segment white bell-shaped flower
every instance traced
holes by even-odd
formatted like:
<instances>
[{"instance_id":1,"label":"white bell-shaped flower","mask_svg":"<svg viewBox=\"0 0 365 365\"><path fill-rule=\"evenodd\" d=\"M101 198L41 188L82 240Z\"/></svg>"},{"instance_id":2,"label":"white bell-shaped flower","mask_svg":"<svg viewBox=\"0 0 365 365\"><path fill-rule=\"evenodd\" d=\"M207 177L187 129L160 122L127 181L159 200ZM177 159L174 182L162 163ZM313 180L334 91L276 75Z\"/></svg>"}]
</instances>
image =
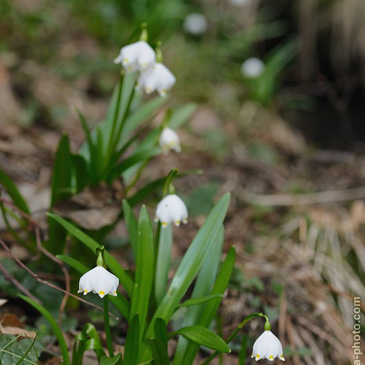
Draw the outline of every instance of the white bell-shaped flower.
<instances>
[{"instance_id":1,"label":"white bell-shaped flower","mask_svg":"<svg viewBox=\"0 0 365 365\"><path fill-rule=\"evenodd\" d=\"M167 67L160 63L156 63L152 68L144 70L140 75L138 79L136 89L142 89L148 94L157 91L161 96L165 96L167 92L173 87L176 81L175 77Z\"/></svg>"},{"instance_id":2,"label":"white bell-shaped flower","mask_svg":"<svg viewBox=\"0 0 365 365\"><path fill-rule=\"evenodd\" d=\"M207 29L208 25L206 17L202 14L198 13L191 13L185 18L183 26L185 31L193 35L199 35L204 33Z\"/></svg>"},{"instance_id":3,"label":"white bell-shaped flower","mask_svg":"<svg viewBox=\"0 0 365 365\"><path fill-rule=\"evenodd\" d=\"M159 143L160 146L164 154L167 154L170 150L174 150L177 152L181 152L180 140L178 135L173 129L169 128L164 128L160 136Z\"/></svg>"},{"instance_id":4,"label":"white bell-shaped flower","mask_svg":"<svg viewBox=\"0 0 365 365\"><path fill-rule=\"evenodd\" d=\"M282 346L280 340L269 330L265 330L258 338L255 342L253 347L253 351L251 357L257 361L265 358L272 361L277 357L284 362L283 351Z\"/></svg>"},{"instance_id":5,"label":"white bell-shaped flower","mask_svg":"<svg viewBox=\"0 0 365 365\"><path fill-rule=\"evenodd\" d=\"M229 3L235 6L244 6L250 3L251 2L253 1L251 0L229 0Z\"/></svg>"},{"instance_id":6,"label":"white bell-shaped flower","mask_svg":"<svg viewBox=\"0 0 365 365\"><path fill-rule=\"evenodd\" d=\"M166 227L172 221L176 226L180 226L182 221L185 225L187 222L188 214L186 206L184 202L175 194L169 194L162 199L157 206L156 212L156 216L155 221L160 221L163 227Z\"/></svg>"},{"instance_id":7,"label":"white bell-shaped flower","mask_svg":"<svg viewBox=\"0 0 365 365\"><path fill-rule=\"evenodd\" d=\"M119 284L119 279L114 275L101 266L96 266L96 267L84 274L80 279L79 284L79 288L78 293L82 293L85 295L91 292L98 294L102 298L108 294L113 296L117 296L117 288Z\"/></svg>"},{"instance_id":8,"label":"white bell-shaped flower","mask_svg":"<svg viewBox=\"0 0 365 365\"><path fill-rule=\"evenodd\" d=\"M241 67L241 71L244 76L250 78L256 78L260 76L261 76L265 69L265 65L264 64L260 59L256 58L252 57L254 58L250 58L243 62L242 66Z\"/></svg>"},{"instance_id":9,"label":"white bell-shaped flower","mask_svg":"<svg viewBox=\"0 0 365 365\"><path fill-rule=\"evenodd\" d=\"M153 67L156 61L156 56L155 52L147 42L143 41L139 41L132 44L126 46L122 48L118 57L114 61L114 63L121 63L127 72L132 72L137 70L142 71Z\"/></svg>"}]
</instances>

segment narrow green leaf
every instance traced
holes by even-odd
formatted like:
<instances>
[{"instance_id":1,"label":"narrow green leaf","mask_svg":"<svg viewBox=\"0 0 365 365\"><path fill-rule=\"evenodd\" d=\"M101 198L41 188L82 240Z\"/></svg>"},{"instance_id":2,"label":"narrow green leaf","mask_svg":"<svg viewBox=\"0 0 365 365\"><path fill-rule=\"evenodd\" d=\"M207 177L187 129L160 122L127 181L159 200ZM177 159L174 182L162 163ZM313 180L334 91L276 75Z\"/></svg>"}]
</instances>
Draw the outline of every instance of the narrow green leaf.
<instances>
[{"instance_id":1,"label":"narrow green leaf","mask_svg":"<svg viewBox=\"0 0 365 365\"><path fill-rule=\"evenodd\" d=\"M74 177L74 183L72 184L74 188L77 193L82 191L86 186L88 183L88 175L87 164L84 158L80 155L71 155L73 170L72 176Z\"/></svg>"},{"instance_id":2,"label":"narrow green leaf","mask_svg":"<svg viewBox=\"0 0 365 365\"><path fill-rule=\"evenodd\" d=\"M95 253L97 248L101 246L98 243L76 227L61 217L55 214L48 212L47 215L56 221L68 231L72 235L82 242L87 247ZM131 296L133 289L133 283L132 279L128 276L123 267L119 264L117 260L106 251L105 252L105 260L107 265L114 274L119 278L121 283L125 289L128 295Z\"/></svg>"},{"instance_id":3,"label":"narrow green leaf","mask_svg":"<svg viewBox=\"0 0 365 365\"><path fill-rule=\"evenodd\" d=\"M169 289L155 313L147 333L150 337L153 333L154 320L159 317L168 322L179 303L199 271L204 260L211 250L212 246L224 220L228 207L230 198L230 194L225 194L211 211L203 225L198 232L181 262L175 274Z\"/></svg>"},{"instance_id":4,"label":"narrow green leaf","mask_svg":"<svg viewBox=\"0 0 365 365\"><path fill-rule=\"evenodd\" d=\"M234 267L235 259L235 251L234 247L231 247L227 254L213 287L211 293L212 295L217 294L223 295L227 287ZM217 299L206 304L204 311L199 319L198 324L205 327L209 327L216 313L221 302L221 299ZM184 360L185 363L192 363L199 349L199 345L192 343L190 343L187 348L185 353Z\"/></svg>"},{"instance_id":5,"label":"narrow green leaf","mask_svg":"<svg viewBox=\"0 0 365 365\"><path fill-rule=\"evenodd\" d=\"M140 163L141 162L153 157L159 154L161 149L157 148L149 148L144 150L136 152L129 157L124 160L116 166L113 170L111 176L108 178L110 182L126 171L135 165Z\"/></svg>"},{"instance_id":6,"label":"narrow green leaf","mask_svg":"<svg viewBox=\"0 0 365 365\"><path fill-rule=\"evenodd\" d=\"M90 270L83 264L77 260L72 257L65 255L56 255L57 258L61 260L67 264L71 267L78 271L78 272L82 274L83 274Z\"/></svg>"},{"instance_id":7,"label":"narrow green leaf","mask_svg":"<svg viewBox=\"0 0 365 365\"><path fill-rule=\"evenodd\" d=\"M173 235L172 226L171 224L166 227L161 229L160 231L157 257L155 279L155 283L154 287L155 293L156 303L158 306L162 299L165 295L168 281L168 275L170 270L171 262L171 252L173 240Z\"/></svg>"},{"instance_id":8,"label":"narrow green leaf","mask_svg":"<svg viewBox=\"0 0 365 365\"><path fill-rule=\"evenodd\" d=\"M161 318L157 318L156 322L155 323L155 334L156 338L160 339L162 343L166 349L167 350L168 335L167 332L167 325L165 321Z\"/></svg>"},{"instance_id":9,"label":"narrow green leaf","mask_svg":"<svg viewBox=\"0 0 365 365\"><path fill-rule=\"evenodd\" d=\"M125 345L125 349L124 362L125 365L137 365L138 361L139 348L140 340L140 334L139 315L137 314L133 316L131 322L130 320L130 325L128 329Z\"/></svg>"},{"instance_id":10,"label":"narrow green leaf","mask_svg":"<svg viewBox=\"0 0 365 365\"><path fill-rule=\"evenodd\" d=\"M99 170L98 161L98 152L102 154L104 152L101 150L98 151L97 144L95 143L94 142L91 134L88 127L87 122L83 114L77 108L76 110L77 112L83 128L87 141L87 145L89 153L89 167L88 171L90 178L91 182L95 182L93 176L96 175Z\"/></svg>"},{"instance_id":11,"label":"narrow green leaf","mask_svg":"<svg viewBox=\"0 0 365 365\"><path fill-rule=\"evenodd\" d=\"M198 106L194 103L190 103L181 107L173 113L173 114L169 122L169 126L174 129L176 129L182 126L192 115L195 111L197 107Z\"/></svg>"},{"instance_id":12,"label":"narrow green leaf","mask_svg":"<svg viewBox=\"0 0 365 365\"><path fill-rule=\"evenodd\" d=\"M215 299L220 298L220 299L224 296L221 294L211 294L213 295L209 295L195 298L189 299L183 302L178 306L181 307L186 307L199 305L210 301Z\"/></svg>"},{"instance_id":13,"label":"narrow green leaf","mask_svg":"<svg viewBox=\"0 0 365 365\"><path fill-rule=\"evenodd\" d=\"M57 203L57 202L68 198L70 194L62 192L65 189L71 189L72 173L72 162L68 136L63 135L59 143L55 158L53 170L53 174L51 188L51 206Z\"/></svg>"},{"instance_id":14,"label":"narrow green leaf","mask_svg":"<svg viewBox=\"0 0 365 365\"><path fill-rule=\"evenodd\" d=\"M37 339L38 333L36 333L36 335L31 343L30 347L27 350L15 365L20 365L30 352L34 346Z\"/></svg>"},{"instance_id":15,"label":"narrow green leaf","mask_svg":"<svg viewBox=\"0 0 365 365\"><path fill-rule=\"evenodd\" d=\"M132 207L143 201L147 197L164 186L166 179L166 177L162 177L155 180L149 183L142 188L138 191L130 198L129 197L128 202Z\"/></svg>"},{"instance_id":16,"label":"narrow green leaf","mask_svg":"<svg viewBox=\"0 0 365 365\"><path fill-rule=\"evenodd\" d=\"M0 170L0 184L3 185L13 202L19 209L28 214L30 213L28 206L26 202L17 188L15 184L9 176L1 169Z\"/></svg>"},{"instance_id":17,"label":"narrow green leaf","mask_svg":"<svg viewBox=\"0 0 365 365\"><path fill-rule=\"evenodd\" d=\"M106 356L104 356L101 358L100 365L114 365L118 363L119 360L120 362L121 356L120 352L119 354L110 358Z\"/></svg>"},{"instance_id":18,"label":"narrow green leaf","mask_svg":"<svg viewBox=\"0 0 365 365\"><path fill-rule=\"evenodd\" d=\"M152 338L154 339L146 339L146 341L152 351L154 359L154 364L163 365L169 365L169 359L167 351L164 345L161 340L157 338Z\"/></svg>"},{"instance_id":19,"label":"narrow green leaf","mask_svg":"<svg viewBox=\"0 0 365 365\"><path fill-rule=\"evenodd\" d=\"M166 102L169 98L161 97L156 97L151 100L137 108L127 119L125 123L124 135L122 139L124 142L128 136L139 127L141 123L145 121L147 118L151 118L157 111L158 108Z\"/></svg>"},{"instance_id":20,"label":"narrow green leaf","mask_svg":"<svg viewBox=\"0 0 365 365\"><path fill-rule=\"evenodd\" d=\"M153 280L154 264L154 246L152 226L145 206L143 206L140 213L138 231L138 248L136 262L136 268L135 281L131 305L130 318L133 318L138 312L140 323L140 341L141 343L145 327Z\"/></svg>"},{"instance_id":21,"label":"narrow green leaf","mask_svg":"<svg viewBox=\"0 0 365 365\"><path fill-rule=\"evenodd\" d=\"M215 350L220 352L227 353L231 352L229 347L222 338L217 335L213 332L206 328L198 325L195 326L185 327L175 332L175 334L179 334L184 336L190 340L198 344Z\"/></svg>"},{"instance_id":22,"label":"narrow green leaf","mask_svg":"<svg viewBox=\"0 0 365 365\"><path fill-rule=\"evenodd\" d=\"M222 266L212 289L211 294L219 294L223 295L228 285L234 267L235 259L235 248L231 247L227 254L226 258ZM217 300L211 302L207 304L205 309L200 319L199 324L204 325L208 327L212 321L218 308L220 304L221 300Z\"/></svg>"},{"instance_id":23,"label":"narrow green leaf","mask_svg":"<svg viewBox=\"0 0 365 365\"><path fill-rule=\"evenodd\" d=\"M224 230L222 225L221 229L217 235L209 255L205 259L196 281L192 295L192 301L210 294L217 273L224 240ZM183 327L187 327L193 325L198 324L200 318L205 309L205 305L200 305L198 306L194 306L189 308L184 318ZM189 342L186 338L180 337L178 343L174 358L174 365L179 364L184 362L185 352L189 345Z\"/></svg>"},{"instance_id":24,"label":"narrow green leaf","mask_svg":"<svg viewBox=\"0 0 365 365\"><path fill-rule=\"evenodd\" d=\"M126 226L128 231L130 244L135 258L137 257L138 235L138 223L132 210L132 209L127 200L123 200L123 210L125 221Z\"/></svg>"},{"instance_id":25,"label":"narrow green leaf","mask_svg":"<svg viewBox=\"0 0 365 365\"><path fill-rule=\"evenodd\" d=\"M41 305L37 303L33 300L23 295L19 294L18 295L18 296L32 306L44 316L49 323L55 336L56 336L63 358L64 364L69 365L70 361L69 357L68 350L64 337L60 328L55 320L51 314Z\"/></svg>"}]
</instances>

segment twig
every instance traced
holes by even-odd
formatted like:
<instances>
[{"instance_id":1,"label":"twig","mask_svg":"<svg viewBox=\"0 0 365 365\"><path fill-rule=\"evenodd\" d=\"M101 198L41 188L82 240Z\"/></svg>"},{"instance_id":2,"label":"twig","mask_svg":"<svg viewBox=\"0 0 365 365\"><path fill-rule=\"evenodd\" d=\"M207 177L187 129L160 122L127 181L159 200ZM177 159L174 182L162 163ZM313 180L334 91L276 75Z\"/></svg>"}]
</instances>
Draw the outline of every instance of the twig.
<instances>
[{"instance_id":1,"label":"twig","mask_svg":"<svg viewBox=\"0 0 365 365\"><path fill-rule=\"evenodd\" d=\"M37 246L38 250L42 252L44 254L50 259L59 265L64 275L65 285L67 293L68 292L70 292L70 277L67 269L63 262L52 254L46 249L42 246L42 244L40 234L40 230L39 226L35 226L35 233ZM68 298L68 294L65 294L62 300L59 311L59 324L61 327L63 314Z\"/></svg>"},{"instance_id":2,"label":"twig","mask_svg":"<svg viewBox=\"0 0 365 365\"><path fill-rule=\"evenodd\" d=\"M365 198L365 187L360 187L352 189L328 191L313 193L293 195L281 194L267 194L269 195L254 194L247 191L244 192L243 199L248 203L269 206L291 206L300 205L321 204L353 200Z\"/></svg>"},{"instance_id":3,"label":"twig","mask_svg":"<svg viewBox=\"0 0 365 365\"><path fill-rule=\"evenodd\" d=\"M22 262L16 257L10 249L5 243L2 239L0 239L0 243L4 248L13 258L19 266L20 266L25 270L36 280L40 283L50 287L76 299L79 301L84 303L101 311L103 311L103 308L97 305L87 301L70 292L67 291L47 281L40 278L37 274L32 271ZM112 313L109 313L114 319L115 317Z\"/></svg>"},{"instance_id":4,"label":"twig","mask_svg":"<svg viewBox=\"0 0 365 365\"><path fill-rule=\"evenodd\" d=\"M33 219L30 215L23 211L19 208L11 201L10 201L2 196L1 194L0 197L0 201L9 206L14 210L15 210L22 216L29 221L32 225L37 226L39 226L39 223Z\"/></svg>"},{"instance_id":5,"label":"twig","mask_svg":"<svg viewBox=\"0 0 365 365\"><path fill-rule=\"evenodd\" d=\"M70 277L67 269L63 261L59 259L43 247L41 240L40 229L40 224L29 215L16 206L13 202L6 199L0 196L0 200L18 212L23 218L27 219L29 223L31 223L34 227L37 246L38 250L46 256L51 260L59 265L64 275L66 291L70 293ZM59 325L61 326L63 314L66 304L67 304L68 294L65 294L62 300L59 311Z\"/></svg>"},{"instance_id":6,"label":"twig","mask_svg":"<svg viewBox=\"0 0 365 365\"><path fill-rule=\"evenodd\" d=\"M0 270L3 275L4 275L5 279L9 281L23 293L30 298L40 304L40 302L33 294L29 292L29 290L24 287L14 276L9 273L3 265L4 264L0 263Z\"/></svg>"}]
</instances>

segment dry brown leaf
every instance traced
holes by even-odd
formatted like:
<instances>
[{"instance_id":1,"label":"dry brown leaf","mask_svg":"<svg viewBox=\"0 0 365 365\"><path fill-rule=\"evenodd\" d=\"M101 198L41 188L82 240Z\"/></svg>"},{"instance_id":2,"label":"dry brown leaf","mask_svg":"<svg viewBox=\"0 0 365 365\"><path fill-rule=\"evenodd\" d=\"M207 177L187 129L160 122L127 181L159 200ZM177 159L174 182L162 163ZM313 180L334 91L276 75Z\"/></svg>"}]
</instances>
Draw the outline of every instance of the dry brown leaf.
<instances>
[{"instance_id":1,"label":"dry brown leaf","mask_svg":"<svg viewBox=\"0 0 365 365\"><path fill-rule=\"evenodd\" d=\"M18 335L33 339L36 338L37 334L37 333L33 331L29 331L19 327L9 326L5 326L7 327L0 326L0 332L5 335L9 335L18 336Z\"/></svg>"}]
</instances>

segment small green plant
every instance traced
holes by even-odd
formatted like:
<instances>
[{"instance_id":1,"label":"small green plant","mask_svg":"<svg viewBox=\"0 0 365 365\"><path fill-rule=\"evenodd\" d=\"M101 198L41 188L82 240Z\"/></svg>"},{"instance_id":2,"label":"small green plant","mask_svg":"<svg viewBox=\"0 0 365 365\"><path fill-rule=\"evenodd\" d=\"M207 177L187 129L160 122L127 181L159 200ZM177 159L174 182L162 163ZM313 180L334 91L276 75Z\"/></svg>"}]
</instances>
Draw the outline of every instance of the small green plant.
<instances>
[{"instance_id":1,"label":"small green plant","mask_svg":"<svg viewBox=\"0 0 365 365\"><path fill-rule=\"evenodd\" d=\"M122 48L114 63L122 63L124 70L114 92L106 119L90 132L86 119L78 112L87 141L78 153L71 152L68 135L61 138L55 159L52 183L51 207L48 213L48 236L47 249L43 248L37 223L33 221L26 203L11 180L0 171L4 188L20 216L19 223L32 222L38 229L30 233L30 247L39 249L65 270L65 265L81 276L78 286L78 294L99 296L103 301L104 325L107 353L93 323L87 323L75 338L71 357L61 328L49 311L33 297L21 295L22 299L39 311L48 322L58 341L64 364L82 365L85 350L93 350L100 364L170 364L193 364L201 345L213 351L202 364L208 364L216 355L231 352L229 344L248 321L258 317L265 318L265 331L254 344L253 355L256 359L266 358L272 360L277 357L284 360L280 342L270 331L271 325L266 315L258 313L247 316L226 340L216 334L211 327L231 277L235 261L235 249L231 246L221 264L224 235L223 223L229 206L230 194L226 194L215 204L181 260L171 280L168 275L172 272L171 255L173 240L173 225L179 226L188 222L188 211L183 200L175 193L174 180L180 176L177 169L137 190L137 184L150 159L162 152L167 153L172 149L179 153L181 148L178 136L174 130L185 122L194 110L194 105L188 105L175 111L168 110L159 126L152 128L150 122L160 106L167 100L166 96L175 83L175 77L162 63L162 55L158 45L155 51L147 42L147 31L143 27L139 40ZM98 228L85 230L76 219L58 213L60 203L66 203L88 190L99 189L111 190L115 181L121 181L118 214L106 226L112 226L123 217L128 233L128 238L134 261L127 269L102 245L109 228L102 225ZM110 303L118 314L118 318L128 323L124 354L116 352L110 325ZM135 216L133 208L152 193L162 191L163 196L156 209L154 225L145 206L140 207L139 216ZM168 341L177 338L176 350L171 360L168 353ZM1 199L4 219L11 213L8 200ZM142 90L149 95L155 91L160 95L145 102L142 97ZM173 317L177 312L184 310L184 321L180 323ZM66 251L66 236L73 238L73 245ZM8 219L8 227L16 239L20 238ZM90 261L82 260L87 255L96 258L96 266ZM76 295L52 285L53 288L75 297ZM20 243L25 245L29 242L23 239ZM28 272L32 273L25 265L21 264ZM190 298L185 298L192 288ZM5 249L11 250L0 240Z\"/></svg>"}]
</instances>

